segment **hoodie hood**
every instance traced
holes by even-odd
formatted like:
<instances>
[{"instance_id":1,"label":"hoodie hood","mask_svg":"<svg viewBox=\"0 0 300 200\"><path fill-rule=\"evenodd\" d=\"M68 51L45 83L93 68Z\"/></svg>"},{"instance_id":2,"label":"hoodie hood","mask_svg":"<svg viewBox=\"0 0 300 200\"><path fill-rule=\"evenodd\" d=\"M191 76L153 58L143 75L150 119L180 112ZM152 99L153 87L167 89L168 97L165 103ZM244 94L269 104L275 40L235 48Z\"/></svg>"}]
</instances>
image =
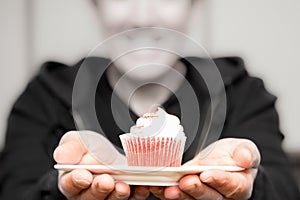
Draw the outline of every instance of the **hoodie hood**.
<instances>
[{"instance_id":1,"label":"hoodie hood","mask_svg":"<svg viewBox=\"0 0 300 200\"><path fill-rule=\"evenodd\" d=\"M81 60L74 65L70 66L61 63L55 62L47 62L42 65L38 78L45 86L47 88L69 108L72 106L72 95L74 83L76 79L77 73L81 67L89 67L90 77L88 73L87 75L91 82L96 81L95 73L99 74L99 73L103 74L103 70L105 70L107 65L109 65L111 61L109 59L93 57L89 57ZM225 88L246 75L247 75L245 68L244 63L242 59L238 57L226 57L220 58L213 59L220 73L224 83ZM188 59L194 62L203 62L203 59L195 57L189 57Z\"/></svg>"}]
</instances>

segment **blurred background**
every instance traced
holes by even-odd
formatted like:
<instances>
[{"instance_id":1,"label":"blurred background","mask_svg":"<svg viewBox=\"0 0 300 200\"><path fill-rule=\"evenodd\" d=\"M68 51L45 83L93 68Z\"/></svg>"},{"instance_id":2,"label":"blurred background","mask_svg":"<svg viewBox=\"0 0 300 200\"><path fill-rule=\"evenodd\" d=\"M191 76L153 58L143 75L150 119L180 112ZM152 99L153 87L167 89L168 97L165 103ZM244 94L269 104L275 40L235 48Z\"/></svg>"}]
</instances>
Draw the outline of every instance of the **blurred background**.
<instances>
[{"instance_id":1,"label":"blurred background","mask_svg":"<svg viewBox=\"0 0 300 200\"><path fill-rule=\"evenodd\" d=\"M199 5L200 14L194 15L192 36L201 43L213 57L226 56L241 56L244 60L251 75L259 77L263 79L268 90L278 97L277 106L281 121L281 128L286 137L284 143L284 148L289 154L295 169L300 166L300 134L298 129L300 108L300 23L300 0L294 0L228 0L224 1L216 0L197 0L202 1ZM73 64L86 55L102 38L96 11L90 1L86 0L0 0L0 90L1 94L0 103L0 149L2 148L5 135L6 121L13 103L29 81L37 72L42 63L49 60L59 61L68 64Z\"/></svg>"}]
</instances>

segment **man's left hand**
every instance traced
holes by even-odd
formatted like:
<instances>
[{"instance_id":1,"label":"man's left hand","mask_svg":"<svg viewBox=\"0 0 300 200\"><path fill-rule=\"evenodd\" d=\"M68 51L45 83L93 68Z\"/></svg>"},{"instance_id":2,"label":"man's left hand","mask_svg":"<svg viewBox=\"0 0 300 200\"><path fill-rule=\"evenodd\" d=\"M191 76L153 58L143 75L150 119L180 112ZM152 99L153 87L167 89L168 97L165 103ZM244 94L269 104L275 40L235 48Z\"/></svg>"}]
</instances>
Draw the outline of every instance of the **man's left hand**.
<instances>
[{"instance_id":1,"label":"man's left hand","mask_svg":"<svg viewBox=\"0 0 300 200\"><path fill-rule=\"evenodd\" d=\"M245 139L233 139L230 138L226 139L222 139L210 145L198 154L195 158L184 164L185 166L206 165L229 165L243 167L245 170L238 172L228 172L220 170L208 170L203 172L199 175L188 175L183 177L179 182L179 186L163 187L150 187L150 191L156 196L161 199L191 199L220 200L224 199L245 200L251 197L254 182L260 162L260 154L255 144L249 140Z\"/></svg>"}]
</instances>

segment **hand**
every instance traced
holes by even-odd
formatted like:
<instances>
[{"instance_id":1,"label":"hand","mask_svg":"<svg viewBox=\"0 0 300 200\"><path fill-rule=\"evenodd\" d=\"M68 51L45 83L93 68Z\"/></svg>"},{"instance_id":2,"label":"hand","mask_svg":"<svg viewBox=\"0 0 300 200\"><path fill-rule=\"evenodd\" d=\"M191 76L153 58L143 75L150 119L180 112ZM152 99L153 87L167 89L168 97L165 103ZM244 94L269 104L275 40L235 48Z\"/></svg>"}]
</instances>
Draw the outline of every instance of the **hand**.
<instances>
[{"instance_id":1,"label":"hand","mask_svg":"<svg viewBox=\"0 0 300 200\"><path fill-rule=\"evenodd\" d=\"M195 158L185 164L190 166L199 165L233 165L245 168L245 170L240 172L227 172L220 170L208 170L203 172L199 175L188 175L183 177L179 182L179 186L168 187L164 188L160 187L150 187L150 191L156 196L162 199L200 199L211 200L215 199L219 200L226 199L245 200L251 197L254 180L256 176L258 167L260 162L260 154L255 144L249 140L243 139L222 139L212 144L199 153Z\"/></svg>"},{"instance_id":2,"label":"hand","mask_svg":"<svg viewBox=\"0 0 300 200\"><path fill-rule=\"evenodd\" d=\"M107 164L126 164L126 158L118 152L107 139L99 134L89 131L85 131L77 132L73 131L67 133L62 137L60 142L54 153L54 158L58 164L103 164L103 160ZM61 192L69 199L95 200L104 199L128 199L130 192L130 188L127 184L120 182L115 183L113 177L107 174L103 174L93 177L92 172L84 169L76 169L68 172L59 171L58 186ZM141 186L134 189L133 196L137 195L146 199L149 194L148 190L149 189ZM80 134L84 134L85 138L85 145L87 145L89 150L88 151L82 143L82 138L80 138ZM93 142L89 143L89 141L95 141ZM96 157L92 155L98 155Z\"/></svg>"}]
</instances>

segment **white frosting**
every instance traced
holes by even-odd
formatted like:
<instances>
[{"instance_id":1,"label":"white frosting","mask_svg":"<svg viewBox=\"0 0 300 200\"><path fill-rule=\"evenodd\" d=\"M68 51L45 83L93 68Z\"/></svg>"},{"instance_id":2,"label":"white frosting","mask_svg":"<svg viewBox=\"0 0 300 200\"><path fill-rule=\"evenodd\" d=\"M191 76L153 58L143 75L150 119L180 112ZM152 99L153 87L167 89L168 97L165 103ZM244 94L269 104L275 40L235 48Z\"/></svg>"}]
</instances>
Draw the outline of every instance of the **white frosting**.
<instances>
[{"instance_id":1,"label":"white frosting","mask_svg":"<svg viewBox=\"0 0 300 200\"><path fill-rule=\"evenodd\" d=\"M169 114L165 112L162 108L158 108L157 112L147 113L145 114L136 121L136 125L131 127L130 132L131 136L142 137L169 137L176 138L179 134L184 136L183 129L183 128L180 124L180 120L174 115Z\"/></svg>"}]
</instances>

